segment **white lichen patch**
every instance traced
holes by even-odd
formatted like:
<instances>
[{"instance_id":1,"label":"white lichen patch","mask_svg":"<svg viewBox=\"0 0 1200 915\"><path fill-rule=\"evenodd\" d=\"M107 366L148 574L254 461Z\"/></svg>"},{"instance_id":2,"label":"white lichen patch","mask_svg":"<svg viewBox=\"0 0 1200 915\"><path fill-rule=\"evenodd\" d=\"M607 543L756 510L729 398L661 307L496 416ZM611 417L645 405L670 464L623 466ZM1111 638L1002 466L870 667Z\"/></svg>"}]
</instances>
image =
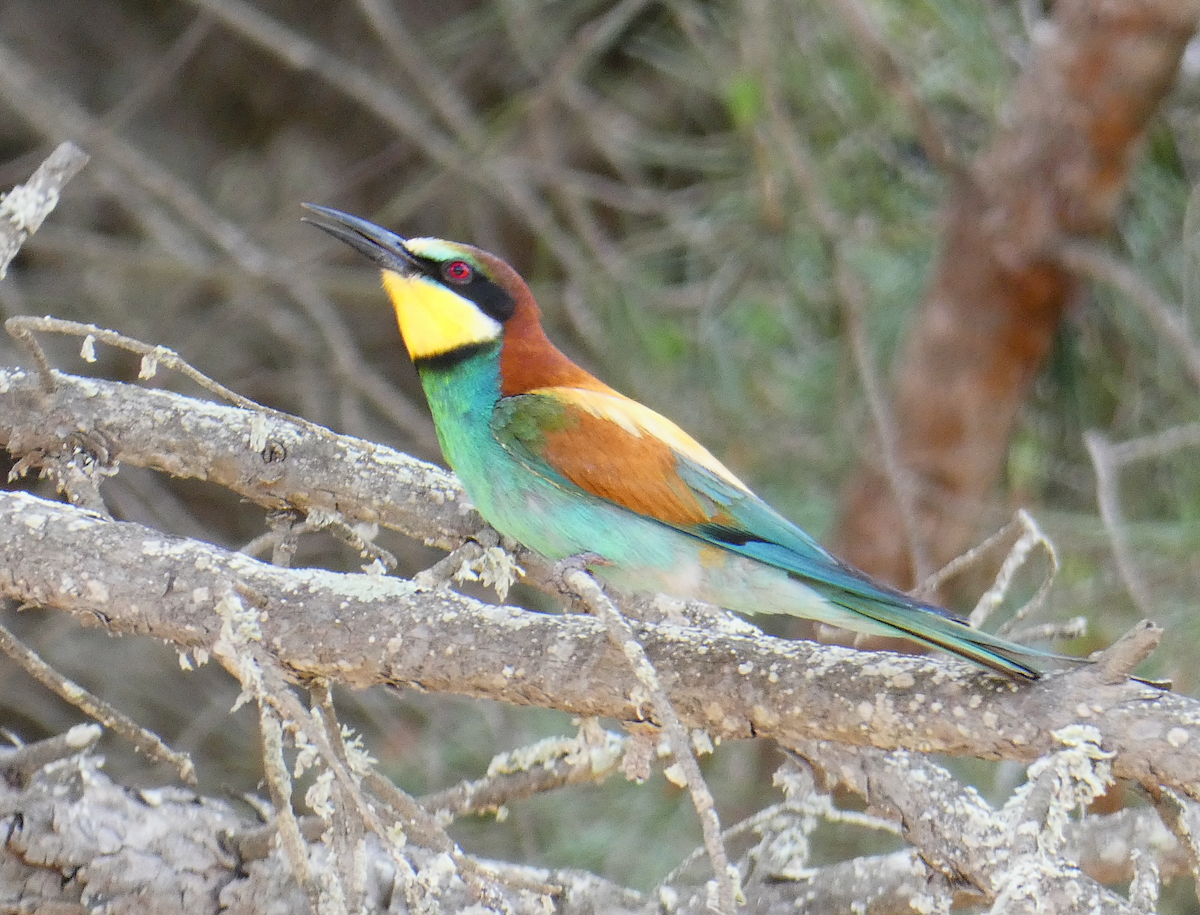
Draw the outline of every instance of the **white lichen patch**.
<instances>
[{"instance_id":1,"label":"white lichen patch","mask_svg":"<svg viewBox=\"0 0 1200 915\"><path fill-rule=\"evenodd\" d=\"M20 230L32 233L38 228L46 215L56 207L58 200L58 190L50 186L40 188L26 184L14 187L0 199L0 214Z\"/></svg>"},{"instance_id":2,"label":"white lichen patch","mask_svg":"<svg viewBox=\"0 0 1200 915\"><path fill-rule=\"evenodd\" d=\"M212 650L215 655L224 659L235 671L243 688L230 711L235 711L247 702L263 694L264 689L262 671L257 662L246 648L252 642L262 642L262 635L257 611L247 605L235 594L231 592L222 598L214 608L222 620L222 626Z\"/></svg>"},{"instance_id":3,"label":"white lichen patch","mask_svg":"<svg viewBox=\"0 0 1200 915\"><path fill-rule=\"evenodd\" d=\"M1013 835L1036 837L1036 852L1019 868L1014 869L1004 892L1023 896L1062 866L1057 856L1066 843L1066 831L1074 811L1091 803L1113 783L1111 760L1115 754L1101 748L1102 735L1098 729L1088 725L1074 724L1051 733L1066 748L1041 758L1028 768L1026 783L1016 790L1001 812ZM1050 795L1048 805L1044 797L1048 790Z\"/></svg>"},{"instance_id":4,"label":"white lichen patch","mask_svg":"<svg viewBox=\"0 0 1200 915\"><path fill-rule=\"evenodd\" d=\"M348 763L352 772L360 776L368 774L377 761L365 748L362 737L347 726L343 725L341 729L341 736ZM313 716L318 717L319 713L314 709Z\"/></svg>"},{"instance_id":5,"label":"white lichen patch","mask_svg":"<svg viewBox=\"0 0 1200 915\"><path fill-rule=\"evenodd\" d=\"M695 753L700 756L710 755L714 752L714 748L712 740L706 731L700 728L694 728L690 734Z\"/></svg>"},{"instance_id":6,"label":"white lichen patch","mask_svg":"<svg viewBox=\"0 0 1200 915\"><path fill-rule=\"evenodd\" d=\"M141 554L148 557L163 558L174 558L184 556L193 550L194 546L182 541L173 541L149 538L142 541Z\"/></svg>"},{"instance_id":7,"label":"white lichen patch","mask_svg":"<svg viewBox=\"0 0 1200 915\"><path fill-rule=\"evenodd\" d=\"M909 667L909 663L905 663L885 655L881 660L863 665L862 671L865 676L878 676L884 678L889 688L894 689L903 689L910 688L915 685L915 679Z\"/></svg>"},{"instance_id":8,"label":"white lichen patch","mask_svg":"<svg viewBox=\"0 0 1200 915\"><path fill-rule=\"evenodd\" d=\"M309 809L325 823L331 823L335 810L332 798L334 773L328 768L319 773L313 783L305 793L305 802Z\"/></svg>"},{"instance_id":9,"label":"white lichen patch","mask_svg":"<svg viewBox=\"0 0 1200 915\"><path fill-rule=\"evenodd\" d=\"M446 888L457 875L457 868L453 859L448 853L444 852L434 857L430 864L420 870L418 877L419 882L436 895Z\"/></svg>"},{"instance_id":10,"label":"white lichen patch","mask_svg":"<svg viewBox=\"0 0 1200 915\"><path fill-rule=\"evenodd\" d=\"M411 581L400 578L360 573L342 573L310 568L289 570L290 590L294 593L322 593L334 598L339 597L362 602L405 600L413 595L417 590Z\"/></svg>"},{"instance_id":11,"label":"white lichen patch","mask_svg":"<svg viewBox=\"0 0 1200 915\"><path fill-rule=\"evenodd\" d=\"M254 413L250 418L249 422L248 447L252 452L262 452L266 447L268 435L268 424L266 416L260 413Z\"/></svg>"},{"instance_id":12,"label":"white lichen patch","mask_svg":"<svg viewBox=\"0 0 1200 915\"><path fill-rule=\"evenodd\" d=\"M663 772L664 777L672 784L680 788L685 788L688 786L685 774L681 765L677 763L673 763L665 768Z\"/></svg>"},{"instance_id":13,"label":"white lichen patch","mask_svg":"<svg viewBox=\"0 0 1200 915\"><path fill-rule=\"evenodd\" d=\"M486 549L475 561L464 561L453 577L459 581L480 581L486 586L494 588L501 601L505 600L511 587L517 580L525 575L525 571L518 565L510 554L501 547L494 546Z\"/></svg>"},{"instance_id":14,"label":"white lichen patch","mask_svg":"<svg viewBox=\"0 0 1200 915\"><path fill-rule=\"evenodd\" d=\"M148 380L153 378L157 373L159 359L162 354L157 348L155 352L144 354L141 360L139 371L138 378L142 380Z\"/></svg>"},{"instance_id":15,"label":"white lichen patch","mask_svg":"<svg viewBox=\"0 0 1200 915\"><path fill-rule=\"evenodd\" d=\"M581 734L571 737L550 737L524 747L493 757L486 774L490 777L529 771L561 760L581 759L581 754L588 752L586 743Z\"/></svg>"}]
</instances>

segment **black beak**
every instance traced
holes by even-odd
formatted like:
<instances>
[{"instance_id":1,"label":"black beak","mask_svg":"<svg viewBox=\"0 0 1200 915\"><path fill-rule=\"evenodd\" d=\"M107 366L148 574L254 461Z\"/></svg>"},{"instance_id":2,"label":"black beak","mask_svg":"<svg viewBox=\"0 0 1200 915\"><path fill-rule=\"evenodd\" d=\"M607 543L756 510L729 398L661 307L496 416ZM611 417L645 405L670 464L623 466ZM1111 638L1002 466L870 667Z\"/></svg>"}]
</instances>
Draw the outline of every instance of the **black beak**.
<instances>
[{"instance_id":1,"label":"black beak","mask_svg":"<svg viewBox=\"0 0 1200 915\"><path fill-rule=\"evenodd\" d=\"M379 267L405 275L410 275L420 271L413 256L406 247L404 238L368 221L334 209L304 202L301 206L311 214L303 216L301 220L319 228L363 254Z\"/></svg>"}]
</instances>

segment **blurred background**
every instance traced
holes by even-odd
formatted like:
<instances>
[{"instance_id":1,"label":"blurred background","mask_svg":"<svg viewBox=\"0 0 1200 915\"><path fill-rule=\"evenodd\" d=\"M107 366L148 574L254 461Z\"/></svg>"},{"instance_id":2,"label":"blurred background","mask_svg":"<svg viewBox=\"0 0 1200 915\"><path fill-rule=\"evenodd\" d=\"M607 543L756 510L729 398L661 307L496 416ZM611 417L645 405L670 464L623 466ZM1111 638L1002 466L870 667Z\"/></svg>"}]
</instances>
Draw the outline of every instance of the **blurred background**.
<instances>
[{"instance_id":1,"label":"blurred background","mask_svg":"<svg viewBox=\"0 0 1200 915\"><path fill-rule=\"evenodd\" d=\"M73 139L93 157L0 285L0 314L46 314L101 325L174 350L220 383L270 406L440 462L431 422L374 271L299 219L303 200L344 208L403 233L466 240L504 256L531 282L555 342L615 387L672 417L782 511L828 543L838 528L855 468L879 463L878 433L864 385L864 366L890 402L900 352L944 247L942 211L958 187L932 155L914 110L932 119L960 162L970 163L994 138L1048 12L1035 0L828 0L475 0L355 0L299 5L278 0L7 0L0 4L0 189L24 180L58 140ZM1196 382L1136 301L1102 283L1075 287L997 461L999 482L972 503L977 538L997 530L1024 505L1054 541L1062 568L1038 623L1088 616L1088 636L1059 646L1079 654L1107 644L1147 613L1169 632L1149 671L1195 692L1200 484ZM52 663L195 756L204 791L234 795L255 790L261 773L252 709L228 716L238 688L214 666L184 674L170 648L81 630L70 618L0 607L0 617ZM653 885L699 841L688 798L658 776L642 787L613 782L514 805L506 819L459 823L455 834L471 852L546 865L586 867L639 888ZM1200 164L1200 49L1190 47L1135 156L1110 240L1116 257L1190 323L1200 316L1200 210L1192 190ZM338 694L342 710L392 777L418 795L482 775L493 754L575 726L559 714L381 690ZM262 511L217 488L127 468L104 485L114 515L237 549L265 531ZM1084 433L1095 428L1115 443L1182 427L1180 442L1121 470L1118 493L1141 591L1136 601L1114 563ZM741 743L705 761L726 825L771 802L776 750ZM79 715L0 658L0 725L26 741L65 730ZM138 357L98 346L96 364L81 362L78 340L45 340L58 369L135 381ZM355 570L359 557L329 537L308 536L295 562ZM144 785L170 778L111 739L105 746L115 778ZM1008 792L1021 770L975 763L958 769L995 800ZM951 595L968 611L1003 557L1003 549L974 566ZM385 531L380 540L411 574L437 560L437 553ZM814 863L878 849L874 839L829 834ZM1019 575L1007 610L1038 589L1046 564L1038 557ZM24 364L24 356L1 338L0 364ZM162 370L149 384L197 392ZM881 77L880 47L898 68L899 82Z\"/></svg>"}]
</instances>

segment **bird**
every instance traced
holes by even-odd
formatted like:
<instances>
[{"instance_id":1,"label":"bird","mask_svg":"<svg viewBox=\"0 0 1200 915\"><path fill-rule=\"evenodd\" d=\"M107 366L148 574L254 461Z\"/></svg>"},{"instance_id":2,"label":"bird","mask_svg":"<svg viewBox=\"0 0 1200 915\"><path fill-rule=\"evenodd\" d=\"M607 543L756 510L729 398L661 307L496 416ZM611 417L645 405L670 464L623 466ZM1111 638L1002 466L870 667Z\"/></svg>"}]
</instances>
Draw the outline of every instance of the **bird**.
<instances>
[{"instance_id":1,"label":"bird","mask_svg":"<svg viewBox=\"0 0 1200 915\"><path fill-rule=\"evenodd\" d=\"M433 238L406 238L357 216L315 204L304 204L306 220L367 257L381 271L383 288L394 309L403 341L421 379L443 455L483 518L498 531L555 562L579 558L591 573L619 593L660 593L687 599L697 598L741 614L767 613L797 616L867 634L899 637L950 653L1017 680L1038 680L1049 662L1067 659L975 629L951 612L883 584L827 551L808 533L776 511L679 426L648 407L618 392L569 359L545 334L537 301L517 271L497 256L471 245Z\"/></svg>"}]
</instances>

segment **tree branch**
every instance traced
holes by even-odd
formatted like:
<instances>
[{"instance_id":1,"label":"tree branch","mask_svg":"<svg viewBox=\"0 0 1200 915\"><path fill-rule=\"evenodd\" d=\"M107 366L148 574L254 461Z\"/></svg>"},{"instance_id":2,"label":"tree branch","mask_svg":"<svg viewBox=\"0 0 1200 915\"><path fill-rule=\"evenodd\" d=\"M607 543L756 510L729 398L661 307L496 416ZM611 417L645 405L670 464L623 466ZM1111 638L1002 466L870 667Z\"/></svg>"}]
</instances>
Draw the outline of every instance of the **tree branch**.
<instances>
[{"instance_id":1,"label":"tree branch","mask_svg":"<svg viewBox=\"0 0 1200 915\"><path fill-rule=\"evenodd\" d=\"M1060 0L1040 27L1030 60L1014 87L997 135L964 176L953 181L944 210L941 254L898 360L894 411L900 457L920 494L921 535L935 567L960 554L976 535L980 512L998 479L1019 408L1046 355L1077 282L1062 258L1061 237L1101 237L1112 229L1127 175L1146 125L1172 85L1183 51L1195 30L1200 4L1193 0ZM839 554L877 577L905 587L912 579L911 545L904 542L902 516L884 471L865 460L843 490L841 523L834 539Z\"/></svg>"},{"instance_id":2,"label":"tree branch","mask_svg":"<svg viewBox=\"0 0 1200 915\"><path fill-rule=\"evenodd\" d=\"M138 525L109 521L72 507L13 492L0 498L0 595L67 611L113 632L138 632L172 641L183 650L211 652L221 632L218 598L232 587L261 612L263 640L296 678L324 677L360 688L378 683L401 684L636 723L644 719L635 679L597 620L551 616L484 604L450 592L419 593L411 582L391 577L276 568L204 543L174 538ZM1130 681L1111 685L1091 666L1025 686L998 679L952 659L907 657L767 638L743 638L666 625L637 624L634 628L684 723L725 739L770 736L785 744L804 738L1027 762L1057 747L1051 732L1081 720L1098 728L1119 777L1173 788L1200 799L1197 755L1200 738L1200 702ZM72 556L70 572L63 572L61 556Z\"/></svg>"}]
</instances>

